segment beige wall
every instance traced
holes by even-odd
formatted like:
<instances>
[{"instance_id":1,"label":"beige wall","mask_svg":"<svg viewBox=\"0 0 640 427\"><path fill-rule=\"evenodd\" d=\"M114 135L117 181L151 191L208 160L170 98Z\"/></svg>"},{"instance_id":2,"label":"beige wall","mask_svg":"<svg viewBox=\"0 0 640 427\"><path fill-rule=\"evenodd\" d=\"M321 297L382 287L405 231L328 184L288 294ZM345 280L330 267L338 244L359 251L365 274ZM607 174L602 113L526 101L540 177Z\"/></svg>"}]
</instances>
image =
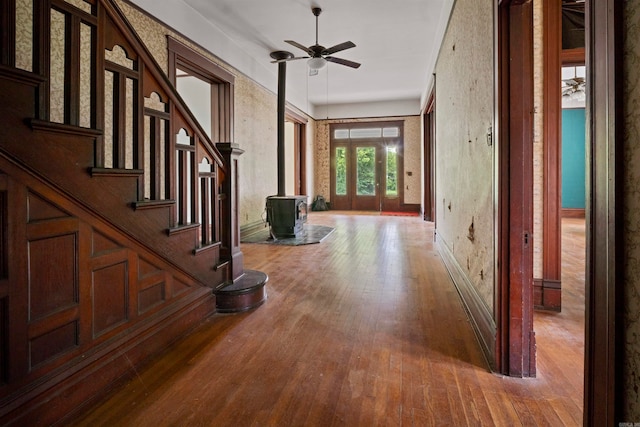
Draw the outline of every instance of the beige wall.
<instances>
[{"instance_id":1,"label":"beige wall","mask_svg":"<svg viewBox=\"0 0 640 427\"><path fill-rule=\"evenodd\" d=\"M404 204L421 204L421 184L420 180L421 162L421 122L419 116L406 116L404 117L394 117L363 119L325 120L316 121L315 145L315 191L314 195L321 194L330 202L330 124L335 123L368 122L398 120L404 121L404 185L405 189ZM407 176L407 172L412 172L411 176Z\"/></svg>"},{"instance_id":2,"label":"beige wall","mask_svg":"<svg viewBox=\"0 0 640 427\"><path fill-rule=\"evenodd\" d=\"M488 127L494 128L494 97L493 0L458 0L455 4L440 52L436 67L436 203L437 233L441 242L453 256L481 299L486 305L489 312L493 312L494 298L494 241L495 237L494 220L494 146L487 145ZM471 223L475 232L473 242L468 237Z\"/></svg>"},{"instance_id":3,"label":"beige wall","mask_svg":"<svg viewBox=\"0 0 640 427\"><path fill-rule=\"evenodd\" d=\"M625 161L624 205L623 209L624 225L624 239L625 264L624 281L625 286L624 299L624 353L623 374L624 392L621 396L623 412L623 421L640 422L640 391L638 387L640 383L640 171L640 109L640 65L640 0L631 0L624 2L624 22L624 79L623 85L625 89L624 124L625 129L623 154Z\"/></svg>"}]
</instances>

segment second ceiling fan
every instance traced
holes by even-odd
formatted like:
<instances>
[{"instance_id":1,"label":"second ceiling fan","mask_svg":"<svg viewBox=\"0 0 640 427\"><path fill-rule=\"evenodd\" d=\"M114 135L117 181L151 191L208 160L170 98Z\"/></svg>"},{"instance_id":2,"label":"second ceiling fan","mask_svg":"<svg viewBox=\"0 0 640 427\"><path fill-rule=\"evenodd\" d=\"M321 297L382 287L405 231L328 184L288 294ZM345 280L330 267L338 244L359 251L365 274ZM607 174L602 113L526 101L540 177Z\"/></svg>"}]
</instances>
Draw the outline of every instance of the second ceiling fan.
<instances>
[{"instance_id":1,"label":"second ceiling fan","mask_svg":"<svg viewBox=\"0 0 640 427\"><path fill-rule=\"evenodd\" d=\"M315 6L312 11L316 18L316 40L314 45L307 47L299 43L292 40L286 40L284 41L306 52L310 56L304 56L281 59L271 62L278 62L310 58L308 62L310 70L310 75L316 75L319 69L324 67L327 61L343 65L354 68L359 68L361 64L348 60L331 56L333 54L356 46L353 42L349 41L341 43L329 48L326 48L318 43L318 18L323 9Z\"/></svg>"}]
</instances>

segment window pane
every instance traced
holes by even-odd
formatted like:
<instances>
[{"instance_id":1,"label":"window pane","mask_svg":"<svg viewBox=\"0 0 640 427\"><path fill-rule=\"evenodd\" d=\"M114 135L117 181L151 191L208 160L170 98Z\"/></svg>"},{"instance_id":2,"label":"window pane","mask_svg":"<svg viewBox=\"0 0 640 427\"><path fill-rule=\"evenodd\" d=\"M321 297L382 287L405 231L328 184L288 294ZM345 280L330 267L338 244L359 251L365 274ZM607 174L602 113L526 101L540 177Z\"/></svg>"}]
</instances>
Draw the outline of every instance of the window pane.
<instances>
[{"instance_id":1,"label":"window pane","mask_svg":"<svg viewBox=\"0 0 640 427\"><path fill-rule=\"evenodd\" d=\"M383 129L383 137L398 137L399 135L399 128L397 127L388 127Z\"/></svg>"},{"instance_id":2,"label":"window pane","mask_svg":"<svg viewBox=\"0 0 640 427\"><path fill-rule=\"evenodd\" d=\"M335 195L347 195L347 177L346 154L346 147L337 147L336 150L336 169L336 182Z\"/></svg>"},{"instance_id":3,"label":"window pane","mask_svg":"<svg viewBox=\"0 0 640 427\"><path fill-rule=\"evenodd\" d=\"M375 196L375 147L359 147L356 149L357 157L357 195L362 196Z\"/></svg>"},{"instance_id":4,"label":"window pane","mask_svg":"<svg viewBox=\"0 0 640 427\"><path fill-rule=\"evenodd\" d=\"M350 130L350 136L352 139L365 138L379 138L382 133L382 128L357 128Z\"/></svg>"},{"instance_id":5,"label":"window pane","mask_svg":"<svg viewBox=\"0 0 640 427\"><path fill-rule=\"evenodd\" d=\"M349 137L349 130L347 129L338 129L334 131L334 139L348 139Z\"/></svg>"},{"instance_id":6,"label":"window pane","mask_svg":"<svg viewBox=\"0 0 640 427\"><path fill-rule=\"evenodd\" d=\"M397 173L397 152L396 147L387 147L386 153L387 157L386 166L386 196L389 197L398 196Z\"/></svg>"}]
</instances>

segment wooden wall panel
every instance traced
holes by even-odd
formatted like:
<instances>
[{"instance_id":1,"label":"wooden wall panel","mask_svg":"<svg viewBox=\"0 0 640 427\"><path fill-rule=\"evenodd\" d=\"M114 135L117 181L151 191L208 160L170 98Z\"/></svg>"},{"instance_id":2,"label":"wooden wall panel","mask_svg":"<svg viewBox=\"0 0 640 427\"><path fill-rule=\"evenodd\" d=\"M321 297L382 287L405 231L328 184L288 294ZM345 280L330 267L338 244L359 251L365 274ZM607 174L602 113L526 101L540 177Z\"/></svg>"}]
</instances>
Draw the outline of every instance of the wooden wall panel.
<instances>
[{"instance_id":1,"label":"wooden wall panel","mask_svg":"<svg viewBox=\"0 0 640 427\"><path fill-rule=\"evenodd\" d=\"M172 293L171 293L173 297L177 296L184 292L188 291L190 289L190 285L187 284L181 281L173 279L172 284Z\"/></svg>"},{"instance_id":2,"label":"wooden wall panel","mask_svg":"<svg viewBox=\"0 0 640 427\"><path fill-rule=\"evenodd\" d=\"M29 320L40 319L60 310L78 304L77 264L76 259L77 242L76 233L31 241L28 243L29 259Z\"/></svg>"},{"instance_id":3,"label":"wooden wall panel","mask_svg":"<svg viewBox=\"0 0 640 427\"><path fill-rule=\"evenodd\" d=\"M139 291L138 296L138 314L142 314L167 300L167 286L166 288L167 277L166 273L152 263L139 257L137 264L138 264L138 287Z\"/></svg>"},{"instance_id":4,"label":"wooden wall panel","mask_svg":"<svg viewBox=\"0 0 640 427\"><path fill-rule=\"evenodd\" d=\"M30 193L28 197L28 222L32 222L68 217L70 216L57 207L45 201L36 194Z\"/></svg>"},{"instance_id":5,"label":"wooden wall panel","mask_svg":"<svg viewBox=\"0 0 640 427\"><path fill-rule=\"evenodd\" d=\"M94 230L92 234L92 256L95 257L99 255L114 251L116 250L123 249L122 247L107 237L98 232Z\"/></svg>"},{"instance_id":6,"label":"wooden wall panel","mask_svg":"<svg viewBox=\"0 0 640 427\"><path fill-rule=\"evenodd\" d=\"M128 317L128 265L126 261L125 261L93 271L93 282L92 286L93 304L93 327L94 337L97 337L119 325L127 321Z\"/></svg>"},{"instance_id":7,"label":"wooden wall panel","mask_svg":"<svg viewBox=\"0 0 640 427\"><path fill-rule=\"evenodd\" d=\"M0 298L0 386L6 384L7 380L7 364L9 356L8 333L8 323L7 302L7 298Z\"/></svg>"},{"instance_id":8,"label":"wooden wall panel","mask_svg":"<svg viewBox=\"0 0 640 427\"><path fill-rule=\"evenodd\" d=\"M54 357L76 348L78 344L78 322L74 321L54 329L40 336L31 339L29 343L30 355L30 364L32 369Z\"/></svg>"},{"instance_id":9,"label":"wooden wall panel","mask_svg":"<svg viewBox=\"0 0 640 427\"><path fill-rule=\"evenodd\" d=\"M142 314L165 301L165 283L161 282L144 289L139 292L138 303L138 313Z\"/></svg>"}]
</instances>

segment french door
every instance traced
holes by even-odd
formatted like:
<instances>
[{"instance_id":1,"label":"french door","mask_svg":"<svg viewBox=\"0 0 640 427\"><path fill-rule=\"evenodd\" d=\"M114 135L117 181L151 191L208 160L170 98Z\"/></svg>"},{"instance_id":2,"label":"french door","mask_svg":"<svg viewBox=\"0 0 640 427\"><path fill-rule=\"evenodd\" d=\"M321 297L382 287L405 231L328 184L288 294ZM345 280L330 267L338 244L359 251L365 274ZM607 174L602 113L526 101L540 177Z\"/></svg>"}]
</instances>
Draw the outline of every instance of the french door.
<instances>
[{"instance_id":1,"label":"french door","mask_svg":"<svg viewBox=\"0 0 640 427\"><path fill-rule=\"evenodd\" d=\"M331 151L331 208L338 210L388 211L399 210L402 193L402 155L401 132L397 131L391 138L374 137L370 138L332 138ZM372 129L360 129L371 133ZM379 133L382 137L382 127ZM356 131L353 135L359 135Z\"/></svg>"}]
</instances>

